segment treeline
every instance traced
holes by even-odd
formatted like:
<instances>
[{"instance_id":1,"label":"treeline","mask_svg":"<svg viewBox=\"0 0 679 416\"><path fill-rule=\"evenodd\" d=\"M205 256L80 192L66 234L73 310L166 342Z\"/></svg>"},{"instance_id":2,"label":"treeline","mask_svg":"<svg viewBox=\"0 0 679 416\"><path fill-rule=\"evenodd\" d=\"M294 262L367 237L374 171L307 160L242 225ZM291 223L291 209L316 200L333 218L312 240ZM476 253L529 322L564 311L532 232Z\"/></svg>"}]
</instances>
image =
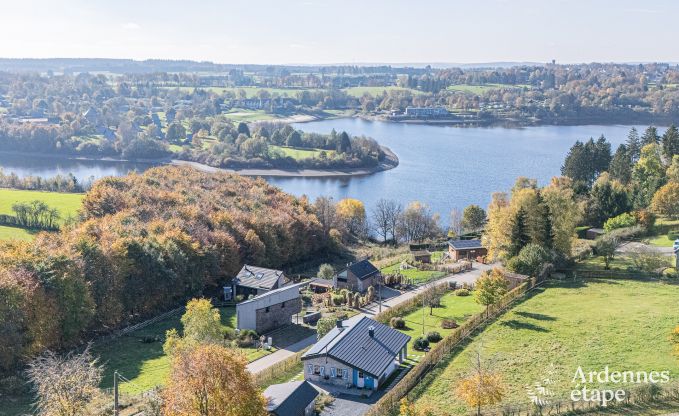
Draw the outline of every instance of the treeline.
<instances>
[{"instance_id":1,"label":"treeline","mask_svg":"<svg viewBox=\"0 0 679 416\"><path fill-rule=\"evenodd\" d=\"M15 215L11 218L14 225L31 229L50 230L57 230L59 227L60 214L58 210L54 208L50 208L48 204L43 201L36 200L36 201L20 203L14 203L11 208Z\"/></svg>"},{"instance_id":2,"label":"treeline","mask_svg":"<svg viewBox=\"0 0 679 416\"><path fill-rule=\"evenodd\" d=\"M78 182L77 178L71 174L63 175L57 175L53 177L44 178L39 176L26 176L20 177L13 172L7 175L0 167L0 188L8 188L26 190L35 190L57 192L61 192L78 193L83 192L88 185L84 185Z\"/></svg>"},{"instance_id":3,"label":"treeline","mask_svg":"<svg viewBox=\"0 0 679 416\"><path fill-rule=\"evenodd\" d=\"M633 211L649 210L657 214L673 217L679 216L679 192L677 188L679 183L679 131L673 124L661 136L655 126L650 126L641 135L634 127L629 133L626 142L622 144L612 153L610 143L602 136L596 142L591 139L587 142L576 142L567 155L561 172L574 180L577 193L582 200L585 224L595 226L601 226L610 218Z\"/></svg>"},{"instance_id":4,"label":"treeline","mask_svg":"<svg viewBox=\"0 0 679 416\"><path fill-rule=\"evenodd\" d=\"M39 234L33 242L3 241L0 245L0 314L0 372L7 373L18 369L24 360L46 349L67 348L80 343L86 335L109 330L130 321L155 314L222 285L231 279L245 263L277 268L306 259L329 246L319 222L308 202L283 193L262 180L247 179L236 175L202 173L187 167L163 167L152 169L140 175L104 179L96 182L83 201L81 222L54 233Z\"/></svg>"}]
</instances>

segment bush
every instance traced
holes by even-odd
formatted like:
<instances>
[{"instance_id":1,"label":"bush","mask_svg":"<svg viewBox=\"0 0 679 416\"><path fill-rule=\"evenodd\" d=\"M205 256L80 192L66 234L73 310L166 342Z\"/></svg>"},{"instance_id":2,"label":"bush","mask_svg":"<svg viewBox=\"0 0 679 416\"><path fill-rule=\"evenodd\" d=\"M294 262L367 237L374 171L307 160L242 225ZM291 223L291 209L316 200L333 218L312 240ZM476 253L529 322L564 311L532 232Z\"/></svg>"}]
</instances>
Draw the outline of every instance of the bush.
<instances>
[{"instance_id":1,"label":"bush","mask_svg":"<svg viewBox=\"0 0 679 416\"><path fill-rule=\"evenodd\" d=\"M429 346L429 342L426 338L422 337L418 337L414 342L414 343L413 347L417 350L421 351L425 351Z\"/></svg>"},{"instance_id":2,"label":"bush","mask_svg":"<svg viewBox=\"0 0 679 416\"><path fill-rule=\"evenodd\" d=\"M624 213L609 219L605 222L604 227L605 232L609 232L616 229L625 228L631 227L637 224L637 218L633 215L629 213Z\"/></svg>"},{"instance_id":3,"label":"bush","mask_svg":"<svg viewBox=\"0 0 679 416\"><path fill-rule=\"evenodd\" d=\"M452 319L444 319L443 321L442 319L441 325L443 329L454 329L460 326Z\"/></svg>"},{"instance_id":4,"label":"bush","mask_svg":"<svg viewBox=\"0 0 679 416\"><path fill-rule=\"evenodd\" d=\"M335 306L338 306L343 304L346 302L346 298L340 294L341 295L333 295L332 297L332 301Z\"/></svg>"},{"instance_id":5,"label":"bush","mask_svg":"<svg viewBox=\"0 0 679 416\"><path fill-rule=\"evenodd\" d=\"M453 291L456 296L468 296L471 294L469 289L463 288Z\"/></svg>"},{"instance_id":6,"label":"bush","mask_svg":"<svg viewBox=\"0 0 679 416\"><path fill-rule=\"evenodd\" d=\"M434 331L427 333L426 338L428 341L433 343L438 342L442 339L441 333Z\"/></svg>"},{"instance_id":7,"label":"bush","mask_svg":"<svg viewBox=\"0 0 679 416\"><path fill-rule=\"evenodd\" d=\"M399 329L404 329L405 327L405 320L401 317L392 317L390 321L390 326L391 324L392 328Z\"/></svg>"}]
</instances>

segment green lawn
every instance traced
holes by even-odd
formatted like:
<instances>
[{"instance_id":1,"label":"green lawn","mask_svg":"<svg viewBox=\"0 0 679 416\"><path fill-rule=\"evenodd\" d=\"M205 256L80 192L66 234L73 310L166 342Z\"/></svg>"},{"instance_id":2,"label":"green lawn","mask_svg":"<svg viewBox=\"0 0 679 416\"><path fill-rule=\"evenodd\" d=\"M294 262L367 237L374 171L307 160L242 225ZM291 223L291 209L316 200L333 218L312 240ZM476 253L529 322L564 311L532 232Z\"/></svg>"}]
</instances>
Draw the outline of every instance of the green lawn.
<instances>
[{"instance_id":1,"label":"green lawn","mask_svg":"<svg viewBox=\"0 0 679 416\"><path fill-rule=\"evenodd\" d=\"M109 342L93 347L93 354L100 357L100 361L105 367L104 379L101 387L112 387L113 372L117 370L118 372L133 383L125 383L120 387L123 391L133 394L148 390L163 383L170 370L170 360L163 352L163 343L166 330L174 328L181 330L180 314ZM235 307L220 308L223 326L235 328L236 324ZM250 362L270 353L269 351L250 349L242 349ZM147 337L158 337L159 341L147 343L142 341Z\"/></svg>"},{"instance_id":2,"label":"green lawn","mask_svg":"<svg viewBox=\"0 0 679 416\"><path fill-rule=\"evenodd\" d=\"M648 242L652 245L662 247L672 247L675 240L670 240L667 236L667 230L671 229L675 229L679 230L679 220L672 220L665 218L659 218L656 222L656 227L661 228L664 232L650 237Z\"/></svg>"},{"instance_id":3,"label":"green lawn","mask_svg":"<svg viewBox=\"0 0 679 416\"><path fill-rule=\"evenodd\" d=\"M286 157L291 157L297 160L319 157L323 149L314 149L302 148L283 146L270 145L268 148L282 151ZM325 150L326 154L330 157L334 154L334 151L329 150Z\"/></svg>"},{"instance_id":4,"label":"green lawn","mask_svg":"<svg viewBox=\"0 0 679 416\"><path fill-rule=\"evenodd\" d=\"M441 322L445 319L453 319L459 324L465 320L470 316L482 311L484 307L475 302L474 296L456 296L453 292L449 292L442 298L441 307L434 308L430 316L430 307L420 308L405 316L406 325L406 329L400 331L412 337L408 345L408 354L415 356L423 356L424 352L415 350L413 347L414 340L418 337L422 336L428 332L437 331L444 337L454 330L450 329L442 329Z\"/></svg>"},{"instance_id":5,"label":"green lawn","mask_svg":"<svg viewBox=\"0 0 679 416\"><path fill-rule=\"evenodd\" d=\"M367 93L373 96L381 95L385 91L408 91L415 95L422 94L424 93L421 91L409 88L405 88L394 86L368 86L364 87L355 87L345 88L344 90L348 95L359 98Z\"/></svg>"},{"instance_id":6,"label":"green lawn","mask_svg":"<svg viewBox=\"0 0 679 416\"><path fill-rule=\"evenodd\" d=\"M526 300L516 306L437 366L412 393L418 405L429 405L438 410L438 414L467 414L468 409L453 393L458 381L469 369L470 352L479 351L492 368L501 374L507 390L504 403L529 404L526 387L542 380L547 376L553 383L550 387L557 397L567 396L574 387L572 380L579 365L586 371L603 371L607 365L611 371L670 371L674 381L679 375L679 362L673 354L669 334L679 322L679 309L675 306L679 295L679 286L647 281L597 279L575 282L549 282Z\"/></svg>"},{"instance_id":7,"label":"green lawn","mask_svg":"<svg viewBox=\"0 0 679 416\"><path fill-rule=\"evenodd\" d=\"M444 272L434 271L420 270L416 268L401 270L399 270L401 262L382 268L381 271L382 274L393 274L399 272L407 279L412 279L413 284L417 284L426 282L432 279L440 278L446 274Z\"/></svg>"},{"instance_id":8,"label":"green lawn","mask_svg":"<svg viewBox=\"0 0 679 416\"><path fill-rule=\"evenodd\" d=\"M60 212L61 218L60 222L62 223L68 218L76 216L81 204L84 194L35 191L26 190L6 189L0 189L0 214L4 214L13 215L12 204L19 202L31 202L37 200L43 201ZM19 227L14 227L0 226L0 239L15 239L28 240L32 239L35 233L31 232Z\"/></svg>"},{"instance_id":9,"label":"green lawn","mask_svg":"<svg viewBox=\"0 0 679 416\"><path fill-rule=\"evenodd\" d=\"M28 241L33 239L35 235L35 232L27 230L23 228L6 226L0 226L0 240L8 240L12 239L23 240Z\"/></svg>"}]
</instances>

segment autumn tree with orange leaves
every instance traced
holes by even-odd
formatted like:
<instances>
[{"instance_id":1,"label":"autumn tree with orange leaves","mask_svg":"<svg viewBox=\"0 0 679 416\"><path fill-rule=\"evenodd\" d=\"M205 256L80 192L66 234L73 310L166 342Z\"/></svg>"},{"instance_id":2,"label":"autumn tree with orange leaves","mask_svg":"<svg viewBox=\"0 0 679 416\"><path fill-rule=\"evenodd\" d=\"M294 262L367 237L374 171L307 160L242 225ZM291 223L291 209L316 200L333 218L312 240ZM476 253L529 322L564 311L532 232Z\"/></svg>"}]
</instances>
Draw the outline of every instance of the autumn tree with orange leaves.
<instances>
[{"instance_id":1,"label":"autumn tree with orange leaves","mask_svg":"<svg viewBox=\"0 0 679 416\"><path fill-rule=\"evenodd\" d=\"M246 368L247 360L242 354L234 350L211 344L198 346L188 351L183 351L173 357L171 369L167 385L163 392L163 416L266 416L266 400L256 386Z\"/></svg>"}]
</instances>

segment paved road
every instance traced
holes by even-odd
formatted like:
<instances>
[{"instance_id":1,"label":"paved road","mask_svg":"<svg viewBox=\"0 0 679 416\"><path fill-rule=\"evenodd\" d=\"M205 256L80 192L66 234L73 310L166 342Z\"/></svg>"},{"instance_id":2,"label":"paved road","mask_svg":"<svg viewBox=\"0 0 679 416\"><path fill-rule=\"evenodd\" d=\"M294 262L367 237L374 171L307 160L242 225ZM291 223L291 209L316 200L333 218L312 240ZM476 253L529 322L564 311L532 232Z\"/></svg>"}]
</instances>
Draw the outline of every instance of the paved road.
<instances>
[{"instance_id":1,"label":"paved road","mask_svg":"<svg viewBox=\"0 0 679 416\"><path fill-rule=\"evenodd\" d=\"M316 342L316 336L314 335L259 359L248 364L247 369L253 373L258 373L275 364L291 356ZM491 268L493 266L474 263L473 269L463 273L453 275L449 275L436 282L456 282L460 285L464 283L472 284L479 278L482 272ZM405 301L414 297L419 293L424 290L424 287L419 287L414 290L406 292L396 296L393 289L383 288L383 292L385 299L382 305L382 309L393 307ZM367 316L373 316L379 312L379 305L375 302L361 309L361 313Z\"/></svg>"},{"instance_id":2,"label":"paved road","mask_svg":"<svg viewBox=\"0 0 679 416\"><path fill-rule=\"evenodd\" d=\"M620 253L629 253L634 252L641 249L646 249L660 253L666 256L673 256L673 247L662 247L654 246L647 244L639 242L626 242L617 249L616 251Z\"/></svg>"}]
</instances>

